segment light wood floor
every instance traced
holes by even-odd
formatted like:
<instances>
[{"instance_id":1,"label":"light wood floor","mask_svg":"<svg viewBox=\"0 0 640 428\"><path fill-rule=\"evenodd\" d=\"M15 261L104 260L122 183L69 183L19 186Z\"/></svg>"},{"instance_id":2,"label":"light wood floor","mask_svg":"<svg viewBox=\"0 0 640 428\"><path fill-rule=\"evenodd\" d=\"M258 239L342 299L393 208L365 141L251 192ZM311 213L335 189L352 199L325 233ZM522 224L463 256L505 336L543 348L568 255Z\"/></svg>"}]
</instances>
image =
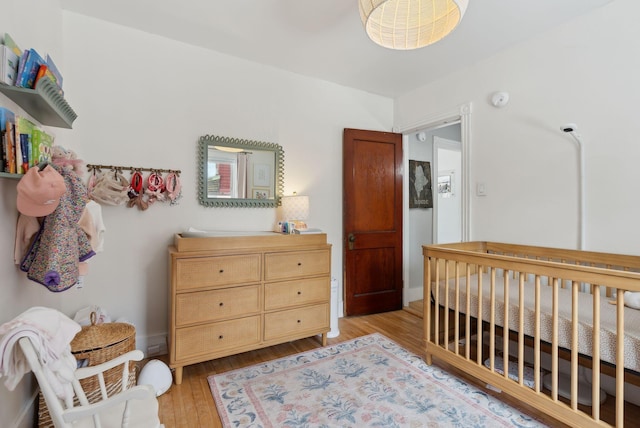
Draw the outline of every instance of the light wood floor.
<instances>
[{"instance_id":1,"label":"light wood floor","mask_svg":"<svg viewBox=\"0 0 640 428\"><path fill-rule=\"evenodd\" d=\"M309 338L271 347L185 367L183 374L183 381L181 385L173 384L169 391L159 397L161 422L168 428L182 427L187 428L220 427L221 423L207 381L209 375L227 371L317 348L321 345L317 338ZM341 318L339 322L340 336L328 340L329 345L375 332L381 333L418 355L422 355L422 336L423 326L421 318L406 310L358 317ZM502 395L497 395L504 401L526 413L534 415L550 426L563 427L564 425L537 413L533 410L520 402L515 402Z\"/></svg>"}]
</instances>

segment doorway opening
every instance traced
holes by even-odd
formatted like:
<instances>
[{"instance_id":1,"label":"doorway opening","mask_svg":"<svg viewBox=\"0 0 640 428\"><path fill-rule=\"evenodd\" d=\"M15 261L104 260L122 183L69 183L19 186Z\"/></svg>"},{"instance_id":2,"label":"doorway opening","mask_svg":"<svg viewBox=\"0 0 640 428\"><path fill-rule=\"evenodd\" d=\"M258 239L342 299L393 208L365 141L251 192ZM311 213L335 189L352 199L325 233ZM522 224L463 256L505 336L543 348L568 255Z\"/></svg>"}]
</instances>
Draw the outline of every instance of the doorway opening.
<instances>
[{"instance_id":1,"label":"doorway opening","mask_svg":"<svg viewBox=\"0 0 640 428\"><path fill-rule=\"evenodd\" d=\"M399 129L403 136L405 171L409 171L409 160L430 162L431 170L431 184L433 199L432 208L409 208L409 174L405 174L404 181L404 255L404 282L403 305L412 312L422 312L423 286L423 261L422 246L435 243L468 241L470 235L469 224L469 207L470 191L468 165L470 134L469 130L471 105L466 103L456 111L447 112L438 116L426 119L417 124Z\"/></svg>"},{"instance_id":2,"label":"doorway opening","mask_svg":"<svg viewBox=\"0 0 640 428\"><path fill-rule=\"evenodd\" d=\"M462 157L461 142L459 136L459 126L451 125L456 128L453 133L458 133L458 139L448 139L435 135L433 139L433 168L434 192L433 235L432 244L462 242L462 192L461 188L462 168Z\"/></svg>"}]
</instances>

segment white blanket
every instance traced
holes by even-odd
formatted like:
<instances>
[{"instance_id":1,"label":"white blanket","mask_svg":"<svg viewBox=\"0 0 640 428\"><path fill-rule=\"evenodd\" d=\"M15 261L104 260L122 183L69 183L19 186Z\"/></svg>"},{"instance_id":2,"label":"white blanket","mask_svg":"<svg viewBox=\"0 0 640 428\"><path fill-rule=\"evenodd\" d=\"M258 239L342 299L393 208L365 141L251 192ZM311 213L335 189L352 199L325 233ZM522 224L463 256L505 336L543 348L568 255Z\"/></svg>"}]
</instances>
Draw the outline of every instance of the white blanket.
<instances>
[{"instance_id":1,"label":"white blanket","mask_svg":"<svg viewBox=\"0 0 640 428\"><path fill-rule=\"evenodd\" d=\"M24 374L30 371L28 364L18 344L18 340L22 337L29 337L37 351L45 374L58 397L68 402L73 398L72 382L77 363L71 352L70 345L72 339L81 329L80 325L57 310L40 307L32 307L12 320L0 326L0 377L5 376L5 385L10 390L14 390Z\"/></svg>"}]
</instances>

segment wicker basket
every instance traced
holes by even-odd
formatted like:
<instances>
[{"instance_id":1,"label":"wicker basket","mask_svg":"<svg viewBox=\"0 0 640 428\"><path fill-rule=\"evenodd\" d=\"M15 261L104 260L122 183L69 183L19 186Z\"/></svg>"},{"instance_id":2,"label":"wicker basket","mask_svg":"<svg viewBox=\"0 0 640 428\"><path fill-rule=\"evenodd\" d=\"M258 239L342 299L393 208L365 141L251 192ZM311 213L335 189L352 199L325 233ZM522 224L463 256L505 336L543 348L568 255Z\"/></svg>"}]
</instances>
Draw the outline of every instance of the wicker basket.
<instances>
[{"instance_id":1,"label":"wicker basket","mask_svg":"<svg viewBox=\"0 0 640 428\"><path fill-rule=\"evenodd\" d=\"M92 325L83 327L81 331L75 336L71 343L71 351L75 358L85 366L94 366L110 360L135 349L135 329L132 325L124 323L115 323L95 324L95 314L91 313ZM108 395L121 391L122 379L122 366L117 366L105 372L104 377ZM80 382L90 403L98 401L100 397L99 381L97 376L84 379ZM38 424L39 428L53 427L49 413L41 393L39 399ZM128 388L136 384L136 365L132 360L129 367Z\"/></svg>"}]
</instances>

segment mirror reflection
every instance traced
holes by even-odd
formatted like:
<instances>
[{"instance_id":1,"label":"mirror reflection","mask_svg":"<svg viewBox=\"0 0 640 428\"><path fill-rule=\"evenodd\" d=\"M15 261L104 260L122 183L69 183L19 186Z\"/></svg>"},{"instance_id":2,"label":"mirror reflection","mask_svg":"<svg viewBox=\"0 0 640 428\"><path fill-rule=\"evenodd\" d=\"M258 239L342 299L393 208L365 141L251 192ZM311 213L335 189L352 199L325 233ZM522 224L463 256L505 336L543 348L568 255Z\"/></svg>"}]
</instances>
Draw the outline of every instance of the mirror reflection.
<instances>
[{"instance_id":1,"label":"mirror reflection","mask_svg":"<svg viewBox=\"0 0 640 428\"><path fill-rule=\"evenodd\" d=\"M205 136L200 138L200 203L206 206L249 206L266 207L279 205L282 190L283 176L283 152L281 147L277 144L228 138L216 136Z\"/></svg>"}]
</instances>

